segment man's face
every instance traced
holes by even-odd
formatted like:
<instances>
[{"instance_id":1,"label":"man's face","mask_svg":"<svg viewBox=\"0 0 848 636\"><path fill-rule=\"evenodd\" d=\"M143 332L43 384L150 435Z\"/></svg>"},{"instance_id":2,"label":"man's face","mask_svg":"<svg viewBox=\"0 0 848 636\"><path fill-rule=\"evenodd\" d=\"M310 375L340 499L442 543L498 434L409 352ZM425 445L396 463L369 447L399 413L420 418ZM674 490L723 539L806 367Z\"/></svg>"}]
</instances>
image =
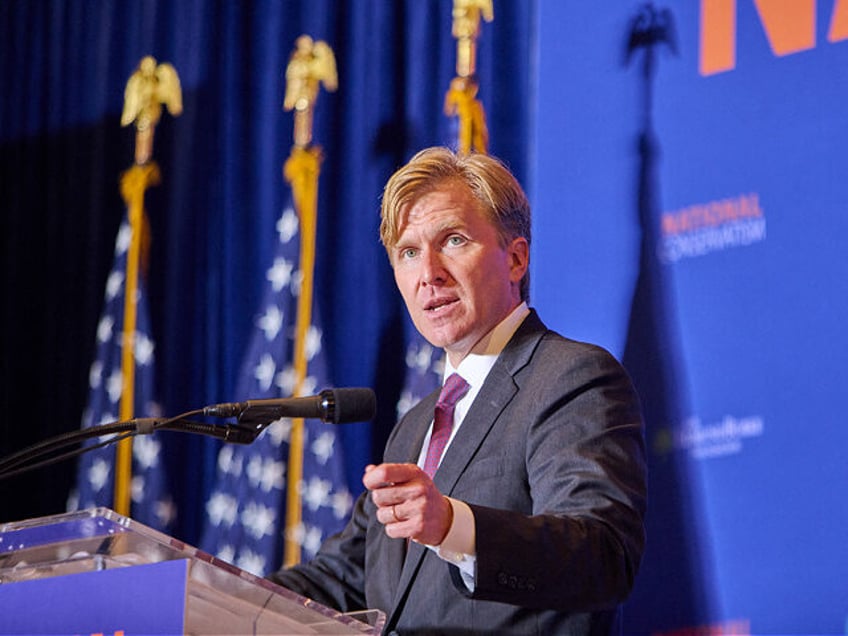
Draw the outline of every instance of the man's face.
<instances>
[{"instance_id":1,"label":"man's face","mask_svg":"<svg viewBox=\"0 0 848 636\"><path fill-rule=\"evenodd\" d=\"M487 218L479 201L475 199L466 185L457 181L448 181L414 201L406 210L402 210L398 242L390 252L396 281L416 328L432 345L446 349L452 364L457 365L471 350L476 343L520 303L519 283L527 269L528 257L527 241L522 238L513 239L505 248L501 246L496 228Z\"/></svg>"}]
</instances>

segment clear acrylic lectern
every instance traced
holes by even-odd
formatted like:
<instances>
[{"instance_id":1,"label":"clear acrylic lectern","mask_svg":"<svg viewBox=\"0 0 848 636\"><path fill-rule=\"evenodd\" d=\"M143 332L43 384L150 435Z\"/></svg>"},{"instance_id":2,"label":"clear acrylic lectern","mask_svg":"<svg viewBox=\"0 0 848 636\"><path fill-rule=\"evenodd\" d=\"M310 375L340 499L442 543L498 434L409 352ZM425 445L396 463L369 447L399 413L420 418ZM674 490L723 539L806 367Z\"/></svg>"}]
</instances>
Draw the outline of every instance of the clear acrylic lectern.
<instances>
[{"instance_id":1,"label":"clear acrylic lectern","mask_svg":"<svg viewBox=\"0 0 848 636\"><path fill-rule=\"evenodd\" d=\"M386 617L378 609L349 615L340 613L251 574L106 508L99 508L0 525L0 631L4 633L132 634L147 633L221 634L380 634Z\"/></svg>"}]
</instances>

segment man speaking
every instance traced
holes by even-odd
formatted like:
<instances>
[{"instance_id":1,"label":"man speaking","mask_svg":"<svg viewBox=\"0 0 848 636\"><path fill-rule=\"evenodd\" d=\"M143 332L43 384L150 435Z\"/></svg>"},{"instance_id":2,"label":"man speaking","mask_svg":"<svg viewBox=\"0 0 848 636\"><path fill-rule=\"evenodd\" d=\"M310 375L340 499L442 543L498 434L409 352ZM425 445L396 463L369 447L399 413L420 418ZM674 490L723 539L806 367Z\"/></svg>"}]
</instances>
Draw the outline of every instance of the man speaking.
<instances>
[{"instance_id":1,"label":"man speaking","mask_svg":"<svg viewBox=\"0 0 848 636\"><path fill-rule=\"evenodd\" d=\"M417 330L433 345L445 349L446 363L442 389L423 399L400 420L389 437L381 464L365 467L364 488L346 530L326 541L313 561L271 574L272 581L344 612L376 607L387 614L386 631L401 634L519 633L524 634L604 634L619 631L619 607L632 588L644 546L643 520L646 498L645 451L638 399L623 368L602 348L568 339L548 329L529 306L530 208L521 186L500 161L483 154L457 155L444 147L423 150L392 176L383 192L381 234L400 291Z\"/></svg>"}]
</instances>

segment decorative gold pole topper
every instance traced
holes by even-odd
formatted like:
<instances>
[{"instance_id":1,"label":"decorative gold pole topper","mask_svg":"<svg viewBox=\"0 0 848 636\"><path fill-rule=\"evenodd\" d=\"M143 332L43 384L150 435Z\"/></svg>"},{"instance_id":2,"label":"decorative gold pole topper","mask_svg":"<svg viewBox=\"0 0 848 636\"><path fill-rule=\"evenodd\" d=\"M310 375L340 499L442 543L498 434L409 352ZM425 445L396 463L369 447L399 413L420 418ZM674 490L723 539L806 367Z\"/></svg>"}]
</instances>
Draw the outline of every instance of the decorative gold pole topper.
<instances>
[{"instance_id":1,"label":"decorative gold pole topper","mask_svg":"<svg viewBox=\"0 0 848 636\"><path fill-rule=\"evenodd\" d=\"M335 57L331 48L323 41L314 41L309 35L302 35L296 40L295 47L286 69L286 90L284 98L284 107L286 111L294 110L294 145L302 148L308 146L312 138L313 114L321 82L327 91L334 92L337 88L338 81Z\"/></svg>"},{"instance_id":2,"label":"decorative gold pole topper","mask_svg":"<svg viewBox=\"0 0 848 636\"><path fill-rule=\"evenodd\" d=\"M458 128L457 149L460 154L467 154L473 150L484 153L488 152L488 132L483 105L477 98L478 86L475 76L476 70L476 40L479 35L481 17L490 23L493 19L492 0L454 0L452 14L453 18L452 34L457 40L456 74L451 83L445 98L444 111L446 115L458 117Z\"/></svg>"},{"instance_id":3,"label":"decorative gold pole topper","mask_svg":"<svg viewBox=\"0 0 848 636\"><path fill-rule=\"evenodd\" d=\"M444 111L447 116L457 116L459 123L457 149L460 154L467 154L474 150L478 152L487 153L489 138L484 109L482 104L477 98L478 86L472 77L455 77L451 82L450 86L445 98Z\"/></svg>"},{"instance_id":4,"label":"decorative gold pole topper","mask_svg":"<svg viewBox=\"0 0 848 636\"><path fill-rule=\"evenodd\" d=\"M125 126L135 122L136 130L135 164L142 165L149 161L152 155L154 130L161 117L163 102L174 117L182 113L182 96L179 78L173 66L167 63L157 64L156 59L151 56L145 56L141 61L136 71L130 76L125 89L124 107L120 125Z\"/></svg>"},{"instance_id":5,"label":"decorative gold pole topper","mask_svg":"<svg viewBox=\"0 0 848 636\"><path fill-rule=\"evenodd\" d=\"M492 0L454 0L452 15L453 19L452 34L457 40L457 51L456 72L459 77L469 77L474 75L476 71L476 40L479 35L481 15L488 23L493 20L493 13Z\"/></svg>"}]
</instances>

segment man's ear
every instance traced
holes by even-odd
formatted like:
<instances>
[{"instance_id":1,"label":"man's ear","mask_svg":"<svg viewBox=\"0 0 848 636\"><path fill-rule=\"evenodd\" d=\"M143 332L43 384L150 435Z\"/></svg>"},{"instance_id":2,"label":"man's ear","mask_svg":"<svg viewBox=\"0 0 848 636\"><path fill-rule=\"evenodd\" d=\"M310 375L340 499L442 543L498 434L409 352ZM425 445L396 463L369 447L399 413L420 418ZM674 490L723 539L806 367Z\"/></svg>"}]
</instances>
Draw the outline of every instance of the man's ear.
<instances>
[{"instance_id":1,"label":"man's ear","mask_svg":"<svg viewBox=\"0 0 848 636\"><path fill-rule=\"evenodd\" d=\"M515 237L507 247L507 255L509 259L510 269L510 280L517 283L523 278L529 266L529 246L525 237Z\"/></svg>"}]
</instances>

